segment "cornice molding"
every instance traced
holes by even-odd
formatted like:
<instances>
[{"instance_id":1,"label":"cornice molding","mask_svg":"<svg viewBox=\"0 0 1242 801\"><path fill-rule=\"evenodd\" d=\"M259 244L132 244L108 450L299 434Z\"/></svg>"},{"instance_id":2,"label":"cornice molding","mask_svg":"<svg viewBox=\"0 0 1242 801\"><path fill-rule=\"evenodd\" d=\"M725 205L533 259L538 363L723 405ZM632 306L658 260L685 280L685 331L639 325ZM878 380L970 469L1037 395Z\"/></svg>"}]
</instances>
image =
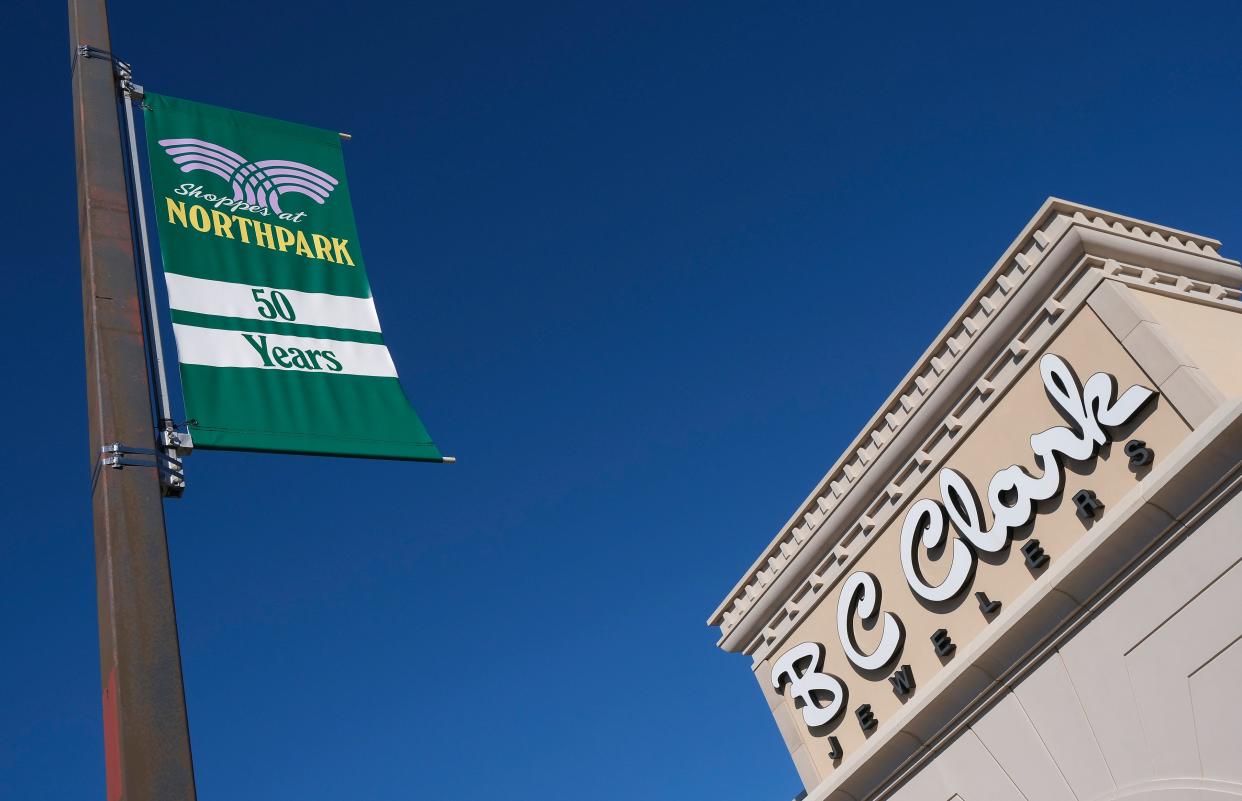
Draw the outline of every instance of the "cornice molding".
<instances>
[{"instance_id":1,"label":"cornice molding","mask_svg":"<svg viewBox=\"0 0 1242 801\"><path fill-rule=\"evenodd\" d=\"M768 642L774 638L773 617L790 623L804 611L803 598L820 595L815 572L832 549L845 550L837 562L849 559L848 549L859 536L865 538L877 527L877 519L903 498L906 481L922 474L932 460L924 445L937 428L953 433L962 425L951 413L968 393L985 399L998 388L984 375L997 354L1008 348L1016 360L1025 356L1021 332L1035 316L1056 320L1065 310L1055 292L1087 255L1100 264L1111 261L1110 274L1148 270L1147 283L1193 289L1202 297L1218 299L1237 294L1230 288L1242 284L1242 271L1236 262L1218 255L1219 241L1052 198L1048 199L853 442L707 621L722 630L718 644L725 650L755 652L767 628ZM1144 268L1120 266L1121 260Z\"/></svg>"}]
</instances>

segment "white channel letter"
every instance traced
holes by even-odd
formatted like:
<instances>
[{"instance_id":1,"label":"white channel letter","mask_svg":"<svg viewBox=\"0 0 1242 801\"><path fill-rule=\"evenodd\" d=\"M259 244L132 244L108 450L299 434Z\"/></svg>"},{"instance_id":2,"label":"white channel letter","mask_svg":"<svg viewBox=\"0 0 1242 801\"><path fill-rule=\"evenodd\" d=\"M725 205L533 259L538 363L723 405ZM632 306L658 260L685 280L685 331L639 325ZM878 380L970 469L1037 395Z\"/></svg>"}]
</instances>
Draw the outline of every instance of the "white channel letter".
<instances>
[{"instance_id":1,"label":"white channel letter","mask_svg":"<svg viewBox=\"0 0 1242 801\"><path fill-rule=\"evenodd\" d=\"M1028 523L1035 514L1035 503L1055 497L1061 490L1064 476L1061 458L1082 462L1095 456L1099 447L1112 439L1102 428L1124 425L1156 392L1142 386L1132 386L1114 402L1116 387L1112 375L1098 371L1081 387L1073 370L1060 356L1048 353L1040 361L1041 379L1050 398L1078 428L1056 426L1030 437L1035 462L1044 472L1036 478L1020 465L1012 465L996 472L989 483L987 498L993 517L991 529L985 529L981 507L970 483L957 472L947 467L938 474L943 507L932 499L921 499L910 508L904 521L901 546L902 567L912 591L930 601L948 600L965 586L976 564L975 553L958 538L953 543L953 559L948 578L935 588L925 583L918 569L915 535L921 532L924 548L937 548L945 539L945 511L960 535L979 551L997 553L1009 543L1012 530Z\"/></svg>"},{"instance_id":2,"label":"white channel letter","mask_svg":"<svg viewBox=\"0 0 1242 801\"><path fill-rule=\"evenodd\" d=\"M914 503L904 520L901 536L900 553L903 572L911 589L918 595L928 601L936 602L948 600L962 591L974 572L976 561L976 555L964 541L955 537L952 542L952 555L948 576L938 585L929 585L924 579L918 566L916 535L921 534L922 547L929 550L944 544L946 536L945 510L937 501L925 497Z\"/></svg>"},{"instance_id":3,"label":"white channel letter","mask_svg":"<svg viewBox=\"0 0 1242 801\"><path fill-rule=\"evenodd\" d=\"M850 575L843 584L837 610L837 623L839 639L848 659L858 668L864 670L878 670L890 662L896 655L904 640L904 630L898 617L888 612L884 613L881 641L871 654L864 654L858 647L853 632L853 616L856 609L862 621L874 620L878 614L881 598L880 584L875 576L862 570Z\"/></svg>"},{"instance_id":4,"label":"white channel letter","mask_svg":"<svg viewBox=\"0 0 1242 801\"><path fill-rule=\"evenodd\" d=\"M778 693L782 693L782 686L787 680L792 697L803 702L801 709L804 721L808 727L822 726L834 720L843 710L845 695L845 686L836 676L820 672L824 657L823 645L812 642L804 642L792 648L779 658L773 666L771 676L772 686ZM826 693L832 697L827 706L818 706L815 693ZM802 672L798 671L797 664L809 659L807 667Z\"/></svg>"},{"instance_id":5,"label":"white channel letter","mask_svg":"<svg viewBox=\"0 0 1242 801\"><path fill-rule=\"evenodd\" d=\"M1006 543L1011 530L1027 523L1034 515L1036 502L1052 498L1061 491L1064 477L1061 458L1082 461L1095 457L1098 447L1111 440L1101 427L1123 425L1155 394L1153 390L1133 385L1114 403L1115 382L1111 375L1101 372L1093 374L1082 389L1072 368L1056 354L1046 354L1040 361L1041 379L1052 401L1077 425L1078 433L1065 426L1057 426L1031 436L1032 451L1043 472L1037 479L1020 466L1013 465L997 472L989 482L988 499L993 515L993 532L999 532ZM1014 498L1010 504L1004 501L1009 497Z\"/></svg>"},{"instance_id":6,"label":"white channel letter","mask_svg":"<svg viewBox=\"0 0 1242 801\"><path fill-rule=\"evenodd\" d=\"M990 553L995 553L1003 550L1008 541L1008 531L1003 527L995 526L990 530L985 530L983 514L977 497L972 486L960 473L950 468L945 468L939 472L939 482L941 495L946 512L959 534L979 550Z\"/></svg>"}]
</instances>

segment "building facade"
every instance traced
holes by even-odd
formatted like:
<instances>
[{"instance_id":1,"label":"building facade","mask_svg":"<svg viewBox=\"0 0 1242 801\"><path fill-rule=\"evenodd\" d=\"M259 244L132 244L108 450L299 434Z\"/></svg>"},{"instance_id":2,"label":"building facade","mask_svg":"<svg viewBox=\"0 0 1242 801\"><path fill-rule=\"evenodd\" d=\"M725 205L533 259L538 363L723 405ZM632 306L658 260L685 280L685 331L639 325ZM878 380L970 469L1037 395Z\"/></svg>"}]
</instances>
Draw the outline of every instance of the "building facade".
<instances>
[{"instance_id":1,"label":"building facade","mask_svg":"<svg viewBox=\"0 0 1242 801\"><path fill-rule=\"evenodd\" d=\"M966 801L1242 798L1242 377L1242 267L1218 254L1215 240L1052 199L1036 215L815 489L711 616L724 651L745 653L810 800Z\"/></svg>"}]
</instances>

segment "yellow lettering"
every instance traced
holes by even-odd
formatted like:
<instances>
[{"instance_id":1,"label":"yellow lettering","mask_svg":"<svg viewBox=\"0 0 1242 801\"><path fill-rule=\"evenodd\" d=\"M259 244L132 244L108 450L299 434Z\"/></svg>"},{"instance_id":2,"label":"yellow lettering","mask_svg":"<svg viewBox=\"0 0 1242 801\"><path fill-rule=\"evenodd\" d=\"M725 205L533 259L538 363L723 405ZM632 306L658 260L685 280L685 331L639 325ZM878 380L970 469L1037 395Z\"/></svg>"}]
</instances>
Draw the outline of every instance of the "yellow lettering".
<instances>
[{"instance_id":1,"label":"yellow lettering","mask_svg":"<svg viewBox=\"0 0 1242 801\"><path fill-rule=\"evenodd\" d=\"M272 228L271 224L260 221L254 221L255 245L267 247L275 250L275 246L272 234ZM266 238L266 244L263 242Z\"/></svg>"},{"instance_id":2,"label":"yellow lettering","mask_svg":"<svg viewBox=\"0 0 1242 801\"><path fill-rule=\"evenodd\" d=\"M317 233L311 235L314 244L315 252L315 258L332 262L336 262L331 254L331 244L329 240L326 236Z\"/></svg>"},{"instance_id":3,"label":"yellow lettering","mask_svg":"<svg viewBox=\"0 0 1242 801\"><path fill-rule=\"evenodd\" d=\"M241 243L287 252L292 247L298 256L351 266L357 266L348 248L349 240L296 230L198 205L178 200L165 196L168 224L176 224L218 237L230 239L240 239Z\"/></svg>"},{"instance_id":4,"label":"yellow lettering","mask_svg":"<svg viewBox=\"0 0 1242 801\"><path fill-rule=\"evenodd\" d=\"M280 251L286 252L288 246L294 244L295 240L292 231L281 226L274 226L276 235L276 244Z\"/></svg>"},{"instance_id":5,"label":"yellow lettering","mask_svg":"<svg viewBox=\"0 0 1242 801\"><path fill-rule=\"evenodd\" d=\"M296 253L299 255L303 255L308 258L314 258L308 242L303 232L299 230L296 234Z\"/></svg>"},{"instance_id":6,"label":"yellow lettering","mask_svg":"<svg viewBox=\"0 0 1242 801\"><path fill-rule=\"evenodd\" d=\"M166 197L168 217L170 224L175 224L179 222L183 227L188 227L184 201L174 201L171 197Z\"/></svg>"},{"instance_id":7,"label":"yellow lettering","mask_svg":"<svg viewBox=\"0 0 1242 801\"><path fill-rule=\"evenodd\" d=\"M332 242L337 263L344 264L351 266L355 266L354 262L350 256L346 247L349 241L333 237Z\"/></svg>"},{"instance_id":8,"label":"yellow lettering","mask_svg":"<svg viewBox=\"0 0 1242 801\"><path fill-rule=\"evenodd\" d=\"M214 226L214 235L221 237L234 238L231 228L232 224L230 216L218 210L212 209L211 214Z\"/></svg>"},{"instance_id":9,"label":"yellow lettering","mask_svg":"<svg viewBox=\"0 0 1242 801\"><path fill-rule=\"evenodd\" d=\"M247 218L232 215L232 220L237 223L239 231L239 235L243 243L249 244L250 242L247 226L253 225L253 221Z\"/></svg>"},{"instance_id":10,"label":"yellow lettering","mask_svg":"<svg viewBox=\"0 0 1242 801\"><path fill-rule=\"evenodd\" d=\"M205 233L211 229L211 222L206 210L202 207L197 205L192 205L189 209L189 220L190 224L194 229Z\"/></svg>"}]
</instances>

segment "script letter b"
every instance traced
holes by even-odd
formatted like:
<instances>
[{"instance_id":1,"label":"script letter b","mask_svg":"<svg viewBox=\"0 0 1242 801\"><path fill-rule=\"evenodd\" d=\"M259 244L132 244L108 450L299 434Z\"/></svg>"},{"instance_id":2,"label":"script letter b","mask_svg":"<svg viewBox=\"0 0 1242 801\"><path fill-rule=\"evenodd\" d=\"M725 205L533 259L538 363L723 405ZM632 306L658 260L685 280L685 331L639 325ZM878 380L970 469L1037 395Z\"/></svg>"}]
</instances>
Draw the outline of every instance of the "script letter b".
<instances>
[{"instance_id":1,"label":"script letter b","mask_svg":"<svg viewBox=\"0 0 1242 801\"><path fill-rule=\"evenodd\" d=\"M779 658L773 666L771 677L773 688L780 693L784 684L788 683L788 692L797 702L801 700L801 710L806 726L813 727L824 725L836 718L844 708L845 686L836 676L820 672L824 659L823 645L811 642L804 642L792 648ZM800 663L805 663L802 670L797 669Z\"/></svg>"}]
</instances>

